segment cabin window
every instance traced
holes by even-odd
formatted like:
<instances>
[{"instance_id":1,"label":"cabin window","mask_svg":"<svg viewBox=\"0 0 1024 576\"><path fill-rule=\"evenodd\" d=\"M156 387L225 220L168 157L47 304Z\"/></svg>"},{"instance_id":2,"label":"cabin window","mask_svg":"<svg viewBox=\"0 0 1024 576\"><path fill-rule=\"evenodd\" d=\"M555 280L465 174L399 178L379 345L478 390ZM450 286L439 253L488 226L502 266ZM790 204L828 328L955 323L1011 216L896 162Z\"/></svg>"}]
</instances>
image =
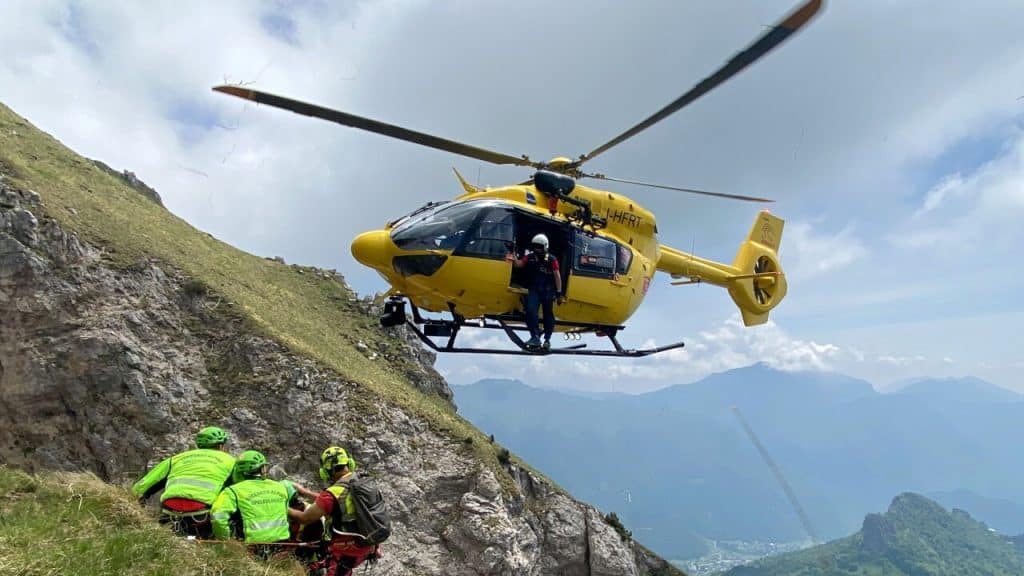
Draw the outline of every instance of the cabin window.
<instances>
[{"instance_id":1,"label":"cabin window","mask_svg":"<svg viewBox=\"0 0 1024 576\"><path fill-rule=\"evenodd\" d=\"M582 275L613 278L616 269L616 256L618 249L616 243L597 236L591 236L577 231L574 249L574 270Z\"/></svg>"},{"instance_id":2,"label":"cabin window","mask_svg":"<svg viewBox=\"0 0 1024 576\"><path fill-rule=\"evenodd\" d=\"M477 225L470 231L469 238L461 251L465 255L495 259L504 259L507 254L513 251L515 246L514 229L514 214L509 210L504 208L496 207L486 210Z\"/></svg>"},{"instance_id":3,"label":"cabin window","mask_svg":"<svg viewBox=\"0 0 1024 576\"><path fill-rule=\"evenodd\" d=\"M616 268L616 272L619 274L626 274L628 271L632 262L633 256L633 252L628 245L621 244L617 244L618 252L618 256Z\"/></svg>"}]
</instances>

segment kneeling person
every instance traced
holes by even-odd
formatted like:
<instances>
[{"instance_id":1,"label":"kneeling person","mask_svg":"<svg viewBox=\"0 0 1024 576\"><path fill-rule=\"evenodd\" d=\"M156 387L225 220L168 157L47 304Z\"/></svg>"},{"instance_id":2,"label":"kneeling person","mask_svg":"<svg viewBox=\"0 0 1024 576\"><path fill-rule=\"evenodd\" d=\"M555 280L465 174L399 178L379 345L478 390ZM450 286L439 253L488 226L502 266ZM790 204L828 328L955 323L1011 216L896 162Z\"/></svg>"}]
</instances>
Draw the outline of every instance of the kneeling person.
<instances>
[{"instance_id":1,"label":"kneeling person","mask_svg":"<svg viewBox=\"0 0 1024 576\"><path fill-rule=\"evenodd\" d=\"M227 539L233 536L244 540L246 544L276 543L289 540L288 504L291 494L281 482L266 477L267 462L263 454L254 450L248 450L239 456L236 465L239 482L222 490L212 507L212 520L214 536L219 539Z\"/></svg>"},{"instance_id":2,"label":"kneeling person","mask_svg":"<svg viewBox=\"0 0 1024 576\"><path fill-rule=\"evenodd\" d=\"M196 448L164 459L133 485L132 490L141 503L158 491L163 490L161 497L161 523L171 523L179 534L207 538L212 536L209 517L210 507L224 486L232 483L232 471L236 460L227 452L228 435L222 428L210 426L202 429L195 437Z\"/></svg>"},{"instance_id":3,"label":"kneeling person","mask_svg":"<svg viewBox=\"0 0 1024 576\"><path fill-rule=\"evenodd\" d=\"M324 538L329 538L327 558L319 564L312 566L313 570L323 568L327 576L351 576L353 570L367 560L376 560L380 554L379 546L366 543L358 532L357 517L352 493L348 488L348 482L354 479L356 463L342 447L333 446L328 448L321 454L319 475L322 480L332 484L317 496L314 503L303 511L291 509L288 516L305 526L326 516L328 529Z\"/></svg>"}]
</instances>

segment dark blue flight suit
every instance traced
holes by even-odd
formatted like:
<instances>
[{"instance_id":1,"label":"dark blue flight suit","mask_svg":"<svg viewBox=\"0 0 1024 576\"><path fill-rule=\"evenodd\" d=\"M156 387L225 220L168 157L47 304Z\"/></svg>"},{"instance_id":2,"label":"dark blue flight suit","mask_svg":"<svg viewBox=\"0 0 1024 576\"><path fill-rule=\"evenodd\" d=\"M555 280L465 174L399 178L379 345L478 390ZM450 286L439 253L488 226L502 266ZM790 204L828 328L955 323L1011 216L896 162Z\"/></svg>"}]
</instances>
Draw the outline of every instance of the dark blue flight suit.
<instances>
[{"instance_id":1,"label":"dark blue flight suit","mask_svg":"<svg viewBox=\"0 0 1024 576\"><path fill-rule=\"evenodd\" d=\"M554 256L547 252L540 254L533 252L525 257L525 278L528 289L526 301L526 321L532 340L539 345L536 339L540 337L539 329L538 306L543 306L544 324L544 339L549 341L554 329L554 320L553 303L558 296L555 283L554 275L560 273L558 261Z\"/></svg>"}]
</instances>

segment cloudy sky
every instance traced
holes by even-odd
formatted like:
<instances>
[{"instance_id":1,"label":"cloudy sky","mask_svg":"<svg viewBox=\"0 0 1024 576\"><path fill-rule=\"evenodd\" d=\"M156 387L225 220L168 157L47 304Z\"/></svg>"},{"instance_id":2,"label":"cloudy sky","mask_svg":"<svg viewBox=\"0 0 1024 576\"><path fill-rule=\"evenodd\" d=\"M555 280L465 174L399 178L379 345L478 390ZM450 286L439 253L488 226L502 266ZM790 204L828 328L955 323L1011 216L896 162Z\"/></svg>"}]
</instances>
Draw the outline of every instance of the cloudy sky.
<instances>
[{"instance_id":1,"label":"cloudy sky","mask_svg":"<svg viewBox=\"0 0 1024 576\"><path fill-rule=\"evenodd\" d=\"M519 181L528 171L494 166L236 100L209 90L215 83L236 82L502 151L539 158L574 156L593 148L677 97L788 12L797 0L585 0L497 2L434 0L148 2L11 0L0 3L0 100L83 155L134 171L161 193L168 208L204 231L253 253L339 270L364 294L386 289L377 275L357 265L349 253L350 238L429 201L458 194L452 166L484 186ZM1016 343L1024 321L1022 255L1024 234L1024 3L1017 1L860 0L830 3L810 27L707 97L587 165L609 175L776 198L772 211L787 220L780 254L789 280L790 292L766 326L745 329L725 291L711 287L672 287L662 275L622 336L628 346L684 340L687 348L642 360L531 359L443 356L436 363L454 384L488 376L517 377L534 384L630 392L690 381L712 372L762 361L787 369L835 370L867 378L881 388L912 376L975 375L1024 392L1024 353ZM615 188L656 211L663 243L729 262L759 208L755 205L624 186Z\"/></svg>"}]
</instances>

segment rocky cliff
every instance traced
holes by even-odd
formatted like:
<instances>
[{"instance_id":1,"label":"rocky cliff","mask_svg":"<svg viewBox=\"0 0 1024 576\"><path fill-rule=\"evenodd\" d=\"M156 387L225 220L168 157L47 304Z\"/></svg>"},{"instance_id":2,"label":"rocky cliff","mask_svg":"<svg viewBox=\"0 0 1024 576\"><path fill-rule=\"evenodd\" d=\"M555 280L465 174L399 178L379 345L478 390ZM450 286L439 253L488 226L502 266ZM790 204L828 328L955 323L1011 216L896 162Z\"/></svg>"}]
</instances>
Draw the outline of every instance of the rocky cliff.
<instances>
[{"instance_id":1,"label":"rocky cliff","mask_svg":"<svg viewBox=\"0 0 1024 576\"><path fill-rule=\"evenodd\" d=\"M206 424L222 425L233 434L233 450L262 449L280 473L315 486L316 455L328 444L350 447L364 470L378 478L394 510L395 532L374 572L381 574L556 574L603 575L679 573L637 544L619 535L595 509L577 501L515 459L499 458L500 449L456 414L447 385L431 366L433 357L400 329L386 334L374 325L373 303L358 299L338 274L243 255L182 223L152 200L143 199L122 181L75 155L0 105L0 461L26 469L91 470L110 483L129 483L159 459L189 446L194 431ZM345 321L347 329L330 328L330 321ZM317 311L313 319L302 315L307 308Z\"/></svg>"}]
</instances>

